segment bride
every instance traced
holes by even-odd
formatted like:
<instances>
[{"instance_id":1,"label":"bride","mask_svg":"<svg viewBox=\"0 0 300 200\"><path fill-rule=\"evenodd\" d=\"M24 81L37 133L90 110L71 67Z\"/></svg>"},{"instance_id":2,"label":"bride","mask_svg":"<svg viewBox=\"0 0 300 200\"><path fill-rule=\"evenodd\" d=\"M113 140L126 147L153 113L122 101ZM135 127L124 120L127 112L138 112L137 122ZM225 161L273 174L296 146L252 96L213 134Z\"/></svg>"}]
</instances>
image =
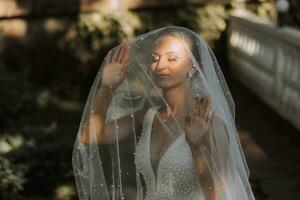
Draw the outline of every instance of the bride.
<instances>
[{"instance_id":1,"label":"bride","mask_svg":"<svg viewBox=\"0 0 300 200\"><path fill-rule=\"evenodd\" d=\"M77 137L75 142L72 161L79 199L104 200L114 199L159 200L244 200L255 199L248 181L249 171L241 147L234 123L234 103L214 55L202 38L190 30L180 26L167 26L142 35L127 43L120 44L107 54L91 89L83 114Z\"/></svg>"}]
</instances>

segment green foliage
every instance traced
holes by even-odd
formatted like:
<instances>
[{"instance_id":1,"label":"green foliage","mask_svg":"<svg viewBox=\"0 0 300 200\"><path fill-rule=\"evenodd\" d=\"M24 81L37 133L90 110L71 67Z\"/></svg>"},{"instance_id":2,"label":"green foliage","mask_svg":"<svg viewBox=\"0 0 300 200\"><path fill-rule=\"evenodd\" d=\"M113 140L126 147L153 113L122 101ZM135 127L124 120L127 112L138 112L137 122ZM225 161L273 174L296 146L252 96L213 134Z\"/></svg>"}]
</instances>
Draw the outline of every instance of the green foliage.
<instances>
[{"instance_id":1,"label":"green foliage","mask_svg":"<svg viewBox=\"0 0 300 200\"><path fill-rule=\"evenodd\" d=\"M85 63L101 56L103 57L103 52L105 52L111 47L116 45L122 41L126 41L133 37L135 29L140 28L141 25L138 17L131 12L123 10L125 11L111 12L104 12L84 13L80 14L79 19L77 25L77 29L78 37L71 42L70 46L75 52L75 53L83 63Z\"/></svg>"},{"instance_id":2,"label":"green foliage","mask_svg":"<svg viewBox=\"0 0 300 200\"><path fill-rule=\"evenodd\" d=\"M137 11L126 11L110 13L103 13L99 12L88 14L80 14L77 30L78 34L75 40L71 44L72 49L76 50L76 53L82 62L85 62L102 59L110 48L124 41L126 41L136 36L161 27L171 25L183 26L189 28L199 34L211 45L220 37L221 32L225 30L226 25L226 21L228 14L222 5L214 4L196 8L188 5L180 7L176 7L171 10L164 8L160 8Z\"/></svg>"},{"instance_id":3,"label":"green foliage","mask_svg":"<svg viewBox=\"0 0 300 200\"><path fill-rule=\"evenodd\" d=\"M207 41L209 45L213 47L214 43L220 38L222 32L225 31L226 25L226 21L228 17L228 14L224 7L220 5L216 4L212 4L197 10L197 13L199 17L197 21L197 23L200 28L199 34Z\"/></svg>"},{"instance_id":4,"label":"green foliage","mask_svg":"<svg viewBox=\"0 0 300 200\"><path fill-rule=\"evenodd\" d=\"M26 189L32 192L51 195L55 187L60 184L71 180L73 177L71 162L72 148L74 140L75 136L70 133L76 133L76 128L72 126L65 127L54 122L53 122L48 125L45 124L34 127L29 125L22 127L24 139L24 144L17 148L9 152L8 156L17 164L26 166L26 170L24 167L24 175L28 180L26 183Z\"/></svg>"},{"instance_id":5,"label":"green foliage","mask_svg":"<svg viewBox=\"0 0 300 200\"><path fill-rule=\"evenodd\" d=\"M0 73L0 92L4 94L0 100L0 104L2 108L0 114L1 123L0 130L0 199L9 200L22 198L23 189L28 193L36 194L40 192L43 195L51 196L55 187L59 184L73 181L73 174L71 162L72 149L77 127L79 114L79 110L82 105L70 106L65 106L75 104L69 99L65 100L63 95L56 97L57 93L53 92L53 87L50 83L47 89L43 89L39 86L35 86L34 82L29 80L29 77L33 76L32 67L18 69L16 68L11 69L2 65ZM70 86L69 90L74 89Z\"/></svg>"},{"instance_id":6,"label":"green foliage","mask_svg":"<svg viewBox=\"0 0 300 200\"><path fill-rule=\"evenodd\" d=\"M246 4L246 9L254 13L259 16L267 19L275 23L276 23L277 14L276 11L275 5L273 2L269 1L259 2L261 1L257 1L255 2Z\"/></svg>"},{"instance_id":7,"label":"green foliage","mask_svg":"<svg viewBox=\"0 0 300 200\"><path fill-rule=\"evenodd\" d=\"M9 160L5 158L0 156L0 199L7 200L14 200L18 198L19 196L19 192L23 190L23 184L25 181L22 171L17 169L11 164Z\"/></svg>"},{"instance_id":8,"label":"green foliage","mask_svg":"<svg viewBox=\"0 0 300 200\"><path fill-rule=\"evenodd\" d=\"M22 76L18 76L18 79L11 77L6 77L1 80L2 84L0 84L0 93L5 95L0 100L1 109L0 112L0 131L8 127L14 127L16 122L22 118L22 116L28 114L36 109L30 85L27 81L22 80ZM16 84L17 80L23 82L23 84Z\"/></svg>"}]
</instances>

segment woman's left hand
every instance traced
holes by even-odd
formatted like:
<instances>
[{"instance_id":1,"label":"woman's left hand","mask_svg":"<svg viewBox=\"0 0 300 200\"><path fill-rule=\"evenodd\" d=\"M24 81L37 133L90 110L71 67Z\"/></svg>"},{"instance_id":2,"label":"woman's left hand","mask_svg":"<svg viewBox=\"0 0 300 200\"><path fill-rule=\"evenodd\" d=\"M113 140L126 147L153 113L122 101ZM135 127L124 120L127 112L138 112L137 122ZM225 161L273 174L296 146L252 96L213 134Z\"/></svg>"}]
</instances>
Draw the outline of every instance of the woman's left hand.
<instances>
[{"instance_id":1,"label":"woman's left hand","mask_svg":"<svg viewBox=\"0 0 300 200\"><path fill-rule=\"evenodd\" d=\"M195 108L194 110L187 113L185 117L185 130L186 138L188 142L191 147L196 148L200 143L203 137L209 130L212 120L215 116L215 112L211 110L211 97L208 95L201 98L197 97L195 97Z\"/></svg>"}]
</instances>

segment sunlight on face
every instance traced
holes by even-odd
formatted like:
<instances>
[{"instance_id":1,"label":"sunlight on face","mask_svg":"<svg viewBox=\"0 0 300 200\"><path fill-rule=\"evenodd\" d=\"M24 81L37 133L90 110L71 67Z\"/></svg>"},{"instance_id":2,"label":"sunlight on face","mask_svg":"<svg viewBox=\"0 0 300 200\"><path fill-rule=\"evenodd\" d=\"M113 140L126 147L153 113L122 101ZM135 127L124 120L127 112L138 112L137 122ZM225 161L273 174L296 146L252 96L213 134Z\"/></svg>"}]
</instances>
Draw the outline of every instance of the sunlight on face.
<instances>
[{"instance_id":1,"label":"sunlight on face","mask_svg":"<svg viewBox=\"0 0 300 200\"><path fill-rule=\"evenodd\" d=\"M173 87L181 83L186 80L186 76L191 66L191 62L186 48L188 47L180 38L172 36L163 36L157 40L154 48L152 52L152 58L150 66L156 83L159 87L166 88Z\"/></svg>"}]
</instances>

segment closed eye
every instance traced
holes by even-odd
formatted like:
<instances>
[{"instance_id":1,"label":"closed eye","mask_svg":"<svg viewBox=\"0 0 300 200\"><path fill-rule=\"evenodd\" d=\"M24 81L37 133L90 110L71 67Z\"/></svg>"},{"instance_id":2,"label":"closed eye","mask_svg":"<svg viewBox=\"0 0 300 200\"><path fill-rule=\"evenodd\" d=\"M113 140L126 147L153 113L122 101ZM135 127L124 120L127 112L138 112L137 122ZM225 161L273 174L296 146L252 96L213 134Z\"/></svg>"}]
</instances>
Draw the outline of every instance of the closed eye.
<instances>
[{"instance_id":1,"label":"closed eye","mask_svg":"<svg viewBox=\"0 0 300 200\"><path fill-rule=\"evenodd\" d=\"M159 59L157 57L153 56L152 55L151 62L153 63L157 62Z\"/></svg>"},{"instance_id":2,"label":"closed eye","mask_svg":"<svg viewBox=\"0 0 300 200\"><path fill-rule=\"evenodd\" d=\"M173 62L177 61L178 59L178 57L170 57L169 56L168 61Z\"/></svg>"}]
</instances>

